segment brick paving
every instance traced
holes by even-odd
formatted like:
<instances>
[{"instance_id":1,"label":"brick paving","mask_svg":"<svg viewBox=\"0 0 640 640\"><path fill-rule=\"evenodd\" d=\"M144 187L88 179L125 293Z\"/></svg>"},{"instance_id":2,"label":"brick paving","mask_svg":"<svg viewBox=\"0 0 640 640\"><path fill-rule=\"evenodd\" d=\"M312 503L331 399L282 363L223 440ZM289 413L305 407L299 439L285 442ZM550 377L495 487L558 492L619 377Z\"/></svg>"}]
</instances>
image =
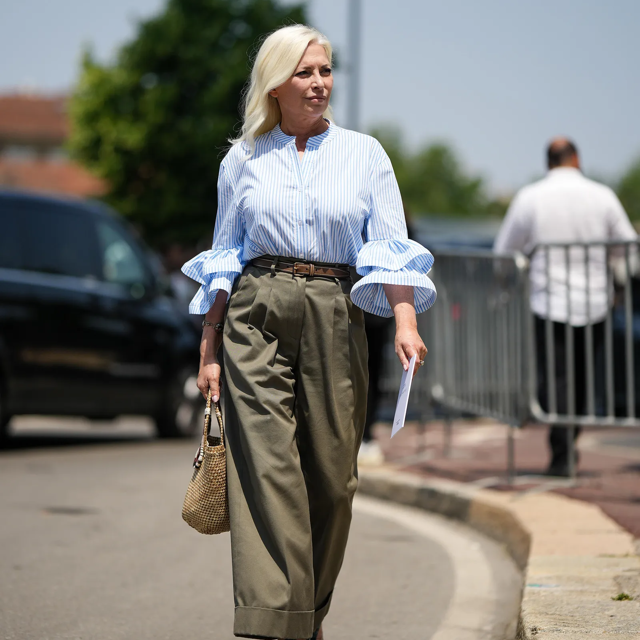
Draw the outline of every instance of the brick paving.
<instances>
[{"instance_id":1,"label":"brick paving","mask_svg":"<svg viewBox=\"0 0 640 640\"><path fill-rule=\"evenodd\" d=\"M552 480L542 476L548 462L547 427L539 425L532 425L517 431L515 440L516 482L511 487L506 480L507 456L507 427L487 420L460 420L453 423L448 457L446 431L443 422L430 422L422 428L416 423L409 423L393 439L389 438L390 426L384 423L377 423L375 433L387 460L402 469L426 476L435 476L505 491L554 491L572 498L597 504L608 515L636 538L640 538L640 432L621 429L594 429L583 433L579 441L580 459L577 482L572 487L569 480Z\"/></svg>"}]
</instances>

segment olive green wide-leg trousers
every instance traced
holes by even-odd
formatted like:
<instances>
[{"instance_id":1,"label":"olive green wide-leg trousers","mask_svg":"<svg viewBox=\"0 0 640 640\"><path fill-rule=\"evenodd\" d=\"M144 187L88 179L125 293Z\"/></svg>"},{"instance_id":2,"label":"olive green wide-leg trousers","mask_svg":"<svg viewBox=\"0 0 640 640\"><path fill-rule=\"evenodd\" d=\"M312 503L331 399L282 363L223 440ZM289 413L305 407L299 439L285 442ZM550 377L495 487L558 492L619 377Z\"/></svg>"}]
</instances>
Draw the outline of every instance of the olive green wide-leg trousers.
<instances>
[{"instance_id":1,"label":"olive green wide-leg trousers","mask_svg":"<svg viewBox=\"0 0 640 640\"><path fill-rule=\"evenodd\" d=\"M225 378L223 397L227 442L227 464L235 608L234 635L242 637L275 638L310 638L327 613L345 551L351 519L351 505L357 482L356 460L364 426L367 389L367 348L362 311L349 298L351 283L347 280L302 277L249 265L239 277L229 301L223 341Z\"/></svg>"}]
</instances>

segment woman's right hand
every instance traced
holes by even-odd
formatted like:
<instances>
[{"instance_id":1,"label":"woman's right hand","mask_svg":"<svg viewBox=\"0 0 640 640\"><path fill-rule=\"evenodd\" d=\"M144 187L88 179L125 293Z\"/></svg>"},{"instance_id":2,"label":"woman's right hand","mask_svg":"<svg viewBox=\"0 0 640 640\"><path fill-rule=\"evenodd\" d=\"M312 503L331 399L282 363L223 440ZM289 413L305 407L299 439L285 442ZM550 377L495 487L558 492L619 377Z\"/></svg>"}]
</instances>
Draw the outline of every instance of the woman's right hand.
<instances>
[{"instance_id":1,"label":"woman's right hand","mask_svg":"<svg viewBox=\"0 0 640 640\"><path fill-rule=\"evenodd\" d=\"M209 389L211 389L213 402L218 402L220 395L220 385L221 365L216 361L201 366L200 369L197 380L197 386L206 400Z\"/></svg>"},{"instance_id":2,"label":"woman's right hand","mask_svg":"<svg viewBox=\"0 0 640 640\"><path fill-rule=\"evenodd\" d=\"M206 400L209 389L211 389L212 399L215 403L220 399L220 388L221 366L216 355L222 343L222 335L218 333L210 326L206 326L203 331L200 348L200 367L197 382L197 386Z\"/></svg>"},{"instance_id":3,"label":"woman's right hand","mask_svg":"<svg viewBox=\"0 0 640 640\"><path fill-rule=\"evenodd\" d=\"M224 313L227 297L227 291L219 290L216 295L214 303L205 316L206 323L203 327L200 349L200 367L196 385L206 400L210 388L212 395L212 401L217 402L220 397L220 385L221 367L217 358L218 351L222 344L223 336L214 329L218 323L223 323Z\"/></svg>"}]
</instances>

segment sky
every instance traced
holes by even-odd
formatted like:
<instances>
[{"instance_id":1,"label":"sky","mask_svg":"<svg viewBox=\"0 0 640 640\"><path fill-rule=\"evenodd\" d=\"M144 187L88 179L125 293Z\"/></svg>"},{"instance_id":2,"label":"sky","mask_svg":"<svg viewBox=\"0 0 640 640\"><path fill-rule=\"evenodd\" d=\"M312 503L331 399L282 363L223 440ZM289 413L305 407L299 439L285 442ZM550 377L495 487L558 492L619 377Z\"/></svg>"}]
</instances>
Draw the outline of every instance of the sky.
<instances>
[{"instance_id":1,"label":"sky","mask_svg":"<svg viewBox=\"0 0 640 640\"><path fill-rule=\"evenodd\" d=\"M397 126L410 150L438 140L453 144L468 171L484 176L495 194L508 194L544 172L544 147L550 136L567 135L577 141L586 173L614 182L640 154L640 37L640 2L633 0L541 0L532 3L501 0L362 0L362 31L361 130L366 132L379 125ZM23 87L49 94L69 90L77 76L82 45L90 43L100 60L111 60L119 46L134 35L136 22L161 10L165 0L20 0L0 0L0 94ZM309 20L330 38L344 65L336 73L333 101L337 124L345 121L348 50L347 0L309 0Z\"/></svg>"}]
</instances>

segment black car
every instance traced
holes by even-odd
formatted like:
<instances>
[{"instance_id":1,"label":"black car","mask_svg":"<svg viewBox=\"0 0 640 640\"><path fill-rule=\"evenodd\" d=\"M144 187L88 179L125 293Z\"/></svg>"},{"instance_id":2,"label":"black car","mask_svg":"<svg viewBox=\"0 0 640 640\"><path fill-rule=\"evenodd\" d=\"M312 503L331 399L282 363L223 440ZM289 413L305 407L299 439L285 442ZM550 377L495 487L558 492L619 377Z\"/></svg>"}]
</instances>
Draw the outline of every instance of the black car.
<instances>
[{"instance_id":1,"label":"black car","mask_svg":"<svg viewBox=\"0 0 640 640\"><path fill-rule=\"evenodd\" d=\"M0 190L0 441L8 436L10 417L20 414L38 414L109 419L122 414L148 415L154 419L161 437L189 436L197 427L200 396L195 385L198 363L199 330L173 297L150 253L124 221L103 204Z\"/></svg>"}]
</instances>

